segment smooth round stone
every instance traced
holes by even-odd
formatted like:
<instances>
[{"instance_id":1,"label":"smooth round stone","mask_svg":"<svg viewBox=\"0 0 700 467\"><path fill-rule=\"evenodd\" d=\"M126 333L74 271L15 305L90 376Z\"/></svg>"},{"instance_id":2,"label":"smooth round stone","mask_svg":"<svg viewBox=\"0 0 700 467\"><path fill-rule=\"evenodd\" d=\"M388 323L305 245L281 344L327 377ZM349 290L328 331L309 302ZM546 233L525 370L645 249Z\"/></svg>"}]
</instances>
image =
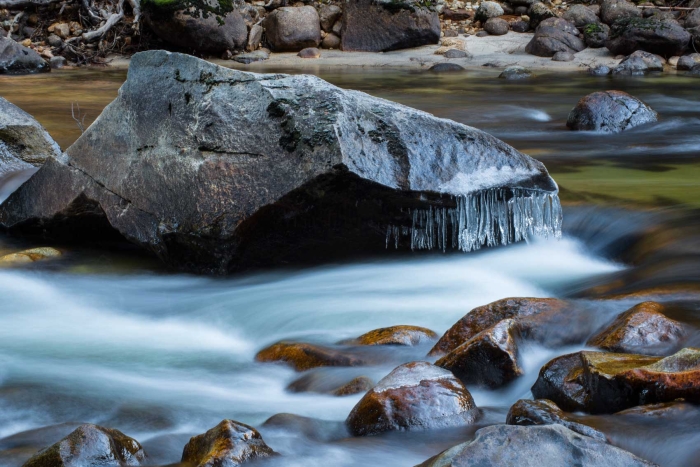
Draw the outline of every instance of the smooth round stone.
<instances>
[{"instance_id":1,"label":"smooth round stone","mask_svg":"<svg viewBox=\"0 0 700 467\"><path fill-rule=\"evenodd\" d=\"M573 54L569 52L556 52L552 58L553 61L568 62L573 61L574 59L574 54Z\"/></svg>"},{"instance_id":2,"label":"smooth round stone","mask_svg":"<svg viewBox=\"0 0 700 467\"><path fill-rule=\"evenodd\" d=\"M450 59L455 59L464 58L468 57L468 55L465 51L457 49L450 49L445 52L444 57Z\"/></svg>"},{"instance_id":3,"label":"smooth round stone","mask_svg":"<svg viewBox=\"0 0 700 467\"><path fill-rule=\"evenodd\" d=\"M321 57L321 53L319 49L314 47L309 47L311 48L306 48L301 50L298 54L299 58L310 59L316 59Z\"/></svg>"},{"instance_id":4,"label":"smooth round stone","mask_svg":"<svg viewBox=\"0 0 700 467\"><path fill-rule=\"evenodd\" d=\"M453 63L446 63L442 62L444 63L439 63L432 66L428 71L437 72L450 72L463 71L466 69L461 66Z\"/></svg>"},{"instance_id":5,"label":"smooth round stone","mask_svg":"<svg viewBox=\"0 0 700 467\"><path fill-rule=\"evenodd\" d=\"M589 74L595 76L606 76L610 74L611 70L608 66L602 65L589 69Z\"/></svg>"}]
</instances>

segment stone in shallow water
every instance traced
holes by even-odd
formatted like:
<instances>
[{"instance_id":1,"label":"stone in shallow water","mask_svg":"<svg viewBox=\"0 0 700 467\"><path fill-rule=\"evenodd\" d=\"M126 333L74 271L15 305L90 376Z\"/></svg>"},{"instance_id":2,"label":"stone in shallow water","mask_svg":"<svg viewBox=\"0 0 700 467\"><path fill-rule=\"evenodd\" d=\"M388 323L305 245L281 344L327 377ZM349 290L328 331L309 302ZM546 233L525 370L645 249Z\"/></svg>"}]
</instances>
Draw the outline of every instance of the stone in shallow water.
<instances>
[{"instance_id":1,"label":"stone in shallow water","mask_svg":"<svg viewBox=\"0 0 700 467\"><path fill-rule=\"evenodd\" d=\"M256 51L239 54L233 57L233 60L240 63L248 64L269 59L269 55L266 51L258 50Z\"/></svg>"},{"instance_id":2,"label":"stone in shallow water","mask_svg":"<svg viewBox=\"0 0 700 467\"><path fill-rule=\"evenodd\" d=\"M184 448L181 462L190 465L197 467L237 466L251 460L269 457L275 455L274 451L268 447L257 430L247 425L231 420L224 420L215 427L203 434L192 437Z\"/></svg>"},{"instance_id":3,"label":"stone in shallow water","mask_svg":"<svg viewBox=\"0 0 700 467\"><path fill-rule=\"evenodd\" d=\"M510 409L508 413L506 423L510 425L519 425L523 426L538 425L549 425L556 424L561 425L577 433L597 439L604 442L608 442L605 434L589 426L579 423L564 412L555 404L547 399L533 400L520 399Z\"/></svg>"},{"instance_id":4,"label":"stone in shallow water","mask_svg":"<svg viewBox=\"0 0 700 467\"><path fill-rule=\"evenodd\" d=\"M8 37L0 36L0 74L30 74L50 71L50 66L46 62L38 53L33 50L23 46Z\"/></svg>"},{"instance_id":5,"label":"stone in shallow water","mask_svg":"<svg viewBox=\"0 0 700 467\"><path fill-rule=\"evenodd\" d=\"M110 467L137 466L146 464L146 455L141 446L137 441L125 435L119 431L90 424L86 424L79 427L65 438L53 445L41 451L28 460L23 467L59 467L90 466Z\"/></svg>"},{"instance_id":6,"label":"stone in shallow water","mask_svg":"<svg viewBox=\"0 0 700 467\"><path fill-rule=\"evenodd\" d=\"M675 347L679 345L684 335L682 324L665 316L663 312L664 306L655 302L643 302L621 314L608 326L588 341L588 345L612 352L637 353L648 355L666 355Z\"/></svg>"},{"instance_id":7,"label":"stone in shallow water","mask_svg":"<svg viewBox=\"0 0 700 467\"><path fill-rule=\"evenodd\" d=\"M499 78L509 80L515 80L526 79L531 78L535 76L531 71L523 67L519 66L512 66L505 69L499 76Z\"/></svg>"},{"instance_id":8,"label":"stone in shallow water","mask_svg":"<svg viewBox=\"0 0 700 467\"><path fill-rule=\"evenodd\" d=\"M434 72L454 72L465 71L465 68L455 63L441 62L443 63L438 63L430 67L429 71Z\"/></svg>"},{"instance_id":9,"label":"stone in shallow water","mask_svg":"<svg viewBox=\"0 0 700 467\"><path fill-rule=\"evenodd\" d=\"M670 402L683 397L689 402L700 402L700 349L686 348L666 358L640 355L583 351L555 358L543 367L532 390L534 397L549 399L566 411L583 411L591 413L614 413L634 406L660 402Z\"/></svg>"},{"instance_id":10,"label":"stone in shallow water","mask_svg":"<svg viewBox=\"0 0 700 467\"><path fill-rule=\"evenodd\" d=\"M304 371L312 368L332 366L346 367L359 366L367 363L361 358L349 352L345 352L335 349L304 343L281 342L261 350L255 357L258 362L282 362L288 364L298 371Z\"/></svg>"},{"instance_id":11,"label":"stone in shallow water","mask_svg":"<svg viewBox=\"0 0 700 467\"><path fill-rule=\"evenodd\" d=\"M559 234L561 215L556 186L543 165L484 132L359 92L343 90L309 75L254 74L223 68L187 55L153 51L135 54L118 97L64 155L51 159L0 207L0 226L14 231L74 241L88 241L116 233L150 251L174 268L203 273L225 273L282 264L318 263L369 254L384 255L388 246L401 249L471 249L514 242L535 234ZM494 222L480 223L480 216L489 216Z\"/></svg>"},{"instance_id":12,"label":"stone in shallow water","mask_svg":"<svg viewBox=\"0 0 700 467\"><path fill-rule=\"evenodd\" d=\"M384 378L361 399L348 416L346 423L352 434L356 436L364 436L389 431L395 431L433 429L470 424L474 422L478 416L475 405L470 393L454 375L448 371L425 362L413 362L399 366Z\"/></svg>"},{"instance_id":13,"label":"stone in shallow water","mask_svg":"<svg viewBox=\"0 0 700 467\"><path fill-rule=\"evenodd\" d=\"M655 465L639 458L628 452L591 437L581 435L559 425L529 426L497 425L478 430L474 440L455 446L424 462L417 467L434 467L501 466L535 467L556 466L614 467L651 467Z\"/></svg>"},{"instance_id":14,"label":"stone in shallow water","mask_svg":"<svg viewBox=\"0 0 700 467\"><path fill-rule=\"evenodd\" d=\"M286 389L291 392L298 393L305 392L327 394L339 396L345 396L365 392L374 386L374 382L366 376L359 376L351 379L346 375L321 369L307 372L300 377L289 384Z\"/></svg>"},{"instance_id":15,"label":"stone in shallow water","mask_svg":"<svg viewBox=\"0 0 700 467\"><path fill-rule=\"evenodd\" d=\"M622 91L604 91L593 93L581 99L570 113L567 122L567 127L572 130L585 131L597 131L607 133L616 133L644 124L657 121L657 113L640 100Z\"/></svg>"},{"instance_id":16,"label":"stone in shallow water","mask_svg":"<svg viewBox=\"0 0 700 467\"><path fill-rule=\"evenodd\" d=\"M327 442L346 438L350 435L343 421L338 422L323 420L287 413L281 413L272 416L262 424L261 428L264 433L268 430L282 430L287 434L292 433L296 435L300 435L313 440Z\"/></svg>"},{"instance_id":17,"label":"stone in shallow water","mask_svg":"<svg viewBox=\"0 0 700 467\"><path fill-rule=\"evenodd\" d=\"M355 339L351 339L343 343L354 345L392 345L413 346L436 340L438 336L433 330L417 326L398 325L389 327L376 329L368 332Z\"/></svg>"}]
</instances>

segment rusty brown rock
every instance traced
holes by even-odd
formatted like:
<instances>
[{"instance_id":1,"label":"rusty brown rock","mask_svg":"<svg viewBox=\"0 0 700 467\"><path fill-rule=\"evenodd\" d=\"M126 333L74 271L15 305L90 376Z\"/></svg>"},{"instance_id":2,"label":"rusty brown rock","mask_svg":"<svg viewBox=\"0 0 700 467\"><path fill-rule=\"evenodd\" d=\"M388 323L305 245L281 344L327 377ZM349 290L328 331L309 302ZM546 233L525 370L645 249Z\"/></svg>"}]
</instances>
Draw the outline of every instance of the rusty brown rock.
<instances>
[{"instance_id":1,"label":"rusty brown rock","mask_svg":"<svg viewBox=\"0 0 700 467\"><path fill-rule=\"evenodd\" d=\"M510 425L519 425L523 426L536 425L551 425L556 424L561 425L577 433L607 442L607 438L605 434L589 426L577 422L569 415L564 412L553 402L547 399L533 400L520 399L510 409L507 416L506 423Z\"/></svg>"},{"instance_id":2,"label":"rusty brown rock","mask_svg":"<svg viewBox=\"0 0 700 467\"><path fill-rule=\"evenodd\" d=\"M389 327L376 329L366 333L352 340L346 342L350 344L361 345L394 345L413 346L433 340L437 339L438 335L431 330L418 326L399 325Z\"/></svg>"},{"instance_id":3,"label":"rusty brown rock","mask_svg":"<svg viewBox=\"0 0 700 467\"><path fill-rule=\"evenodd\" d=\"M80 426L66 437L55 444L41 451L28 460L23 467L101 466L108 467L119 467L125 465L135 466L144 464L146 459L145 453L138 442L119 431L90 424Z\"/></svg>"},{"instance_id":4,"label":"rusty brown rock","mask_svg":"<svg viewBox=\"0 0 700 467\"><path fill-rule=\"evenodd\" d=\"M304 371L312 368L333 366L340 367L344 367L359 366L365 364L364 360L357 356L334 349L306 343L280 342L266 348L262 350L256 355L255 359L260 362L282 362L288 364L298 371Z\"/></svg>"},{"instance_id":5,"label":"rusty brown rock","mask_svg":"<svg viewBox=\"0 0 700 467\"><path fill-rule=\"evenodd\" d=\"M339 396L344 396L362 393L369 391L374 386L374 382L370 378L363 376L355 378L346 384L340 387L333 392L334 395Z\"/></svg>"},{"instance_id":6,"label":"rusty brown rock","mask_svg":"<svg viewBox=\"0 0 700 467\"><path fill-rule=\"evenodd\" d=\"M398 367L384 378L361 399L348 416L346 423L351 433L356 436L364 436L389 431L430 429L469 424L474 422L478 415L472 396L460 381L448 371L426 362L411 362Z\"/></svg>"},{"instance_id":7,"label":"rusty brown rock","mask_svg":"<svg viewBox=\"0 0 700 467\"><path fill-rule=\"evenodd\" d=\"M275 455L274 451L266 445L258 431L251 427L232 420L224 420L215 427L203 434L192 437L184 448L181 462L197 467L211 467L228 466L233 467L254 459L269 457Z\"/></svg>"},{"instance_id":8,"label":"rusty brown rock","mask_svg":"<svg viewBox=\"0 0 700 467\"><path fill-rule=\"evenodd\" d=\"M683 398L690 402L700 402L700 349L686 348L667 358L643 355L584 351L559 357L549 362L541 369L538 379L532 389L533 397L550 399L563 409L570 411L583 411L591 413L613 413L632 407L651 403L668 402Z\"/></svg>"},{"instance_id":9,"label":"rusty brown rock","mask_svg":"<svg viewBox=\"0 0 700 467\"><path fill-rule=\"evenodd\" d=\"M523 371L519 362L519 354L516 341L518 334L517 325L513 319L507 319L478 334L468 341L437 361L435 364L450 371L465 384L474 384L497 388L513 380L522 375Z\"/></svg>"},{"instance_id":10,"label":"rusty brown rock","mask_svg":"<svg viewBox=\"0 0 700 467\"><path fill-rule=\"evenodd\" d=\"M639 304L621 314L607 327L588 341L588 345L612 352L629 353L640 353L648 355L665 355L679 344L684 334L682 324L665 316L663 312L664 306L656 302L647 301Z\"/></svg>"},{"instance_id":11,"label":"rusty brown rock","mask_svg":"<svg viewBox=\"0 0 700 467\"><path fill-rule=\"evenodd\" d=\"M478 334L505 319L514 318L526 335L540 339L545 337L547 331L543 329L537 331L538 323L545 324L549 323L558 324L562 322L571 321L571 312L574 307L571 303L562 300L550 298L506 298L472 310L449 329L430 351L429 355L434 356L442 355L452 351ZM562 333L557 340L569 340L578 336L565 337ZM559 333L563 331L556 331L552 332Z\"/></svg>"}]
</instances>

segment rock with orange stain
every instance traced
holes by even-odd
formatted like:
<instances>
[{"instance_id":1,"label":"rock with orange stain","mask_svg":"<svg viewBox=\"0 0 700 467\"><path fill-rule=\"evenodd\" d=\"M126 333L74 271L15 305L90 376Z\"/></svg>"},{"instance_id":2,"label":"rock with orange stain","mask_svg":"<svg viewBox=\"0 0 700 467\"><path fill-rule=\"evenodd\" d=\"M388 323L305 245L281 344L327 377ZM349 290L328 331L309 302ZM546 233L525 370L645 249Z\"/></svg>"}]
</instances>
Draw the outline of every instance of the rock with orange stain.
<instances>
[{"instance_id":1,"label":"rock with orange stain","mask_svg":"<svg viewBox=\"0 0 700 467\"><path fill-rule=\"evenodd\" d=\"M237 466L251 460L277 455L264 441L258 431L251 427L235 421L226 419L205 433L192 437L184 448L181 462L185 464L200 467Z\"/></svg>"},{"instance_id":2,"label":"rock with orange stain","mask_svg":"<svg viewBox=\"0 0 700 467\"><path fill-rule=\"evenodd\" d=\"M279 342L268 347L262 350L256 355L255 359L260 362L280 362L288 364L298 371L304 371L312 368L333 366L340 367L345 367L360 366L366 364L365 360L359 356L346 352L340 350L307 343L285 342Z\"/></svg>"}]
</instances>

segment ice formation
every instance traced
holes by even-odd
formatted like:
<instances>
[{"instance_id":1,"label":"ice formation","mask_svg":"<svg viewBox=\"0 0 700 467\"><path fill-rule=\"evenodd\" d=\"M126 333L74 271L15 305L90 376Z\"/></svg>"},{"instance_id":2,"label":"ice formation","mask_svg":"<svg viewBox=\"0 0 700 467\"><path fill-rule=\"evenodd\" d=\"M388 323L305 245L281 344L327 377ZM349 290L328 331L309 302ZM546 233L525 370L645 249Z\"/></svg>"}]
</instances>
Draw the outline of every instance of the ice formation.
<instances>
[{"instance_id":1,"label":"ice formation","mask_svg":"<svg viewBox=\"0 0 700 467\"><path fill-rule=\"evenodd\" d=\"M455 207L430 207L426 209L415 209L411 211L412 221L411 227L390 225L387 230L386 246L398 248L401 238L409 237L412 250L438 249L444 251L448 249L456 249L467 252L481 248L508 244L525 240L536 236L557 238L561 237L562 211L558 195L554 193L524 189L496 188L452 197L455 202Z\"/></svg>"}]
</instances>

